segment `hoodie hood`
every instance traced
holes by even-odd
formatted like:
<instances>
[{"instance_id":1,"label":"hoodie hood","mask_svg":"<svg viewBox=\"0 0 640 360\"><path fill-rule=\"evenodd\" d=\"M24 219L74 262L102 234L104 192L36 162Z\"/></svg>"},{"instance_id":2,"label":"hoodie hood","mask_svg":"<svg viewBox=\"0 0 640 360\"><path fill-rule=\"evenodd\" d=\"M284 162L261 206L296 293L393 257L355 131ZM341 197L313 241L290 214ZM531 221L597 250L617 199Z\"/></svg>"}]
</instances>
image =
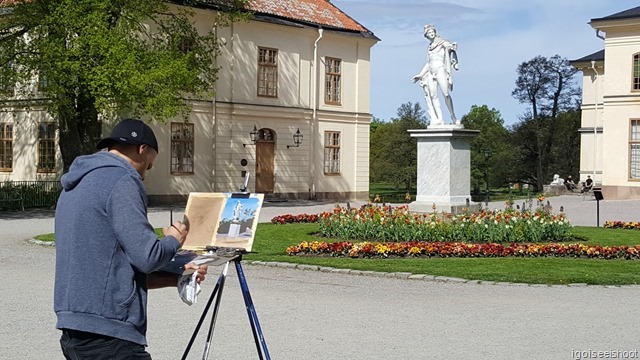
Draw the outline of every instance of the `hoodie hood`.
<instances>
[{"instance_id":1,"label":"hoodie hood","mask_svg":"<svg viewBox=\"0 0 640 360\"><path fill-rule=\"evenodd\" d=\"M97 169L108 168L119 168L124 169L129 172L133 176L141 179L139 173L134 169L132 165L123 158L107 151L101 151L93 154L80 156L75 159L70 167L69 172L65 174L61 177L61 183L64 190L67 191L71 190L76 187L79 182L88 174Z\"/></svg>"}]
</instances>

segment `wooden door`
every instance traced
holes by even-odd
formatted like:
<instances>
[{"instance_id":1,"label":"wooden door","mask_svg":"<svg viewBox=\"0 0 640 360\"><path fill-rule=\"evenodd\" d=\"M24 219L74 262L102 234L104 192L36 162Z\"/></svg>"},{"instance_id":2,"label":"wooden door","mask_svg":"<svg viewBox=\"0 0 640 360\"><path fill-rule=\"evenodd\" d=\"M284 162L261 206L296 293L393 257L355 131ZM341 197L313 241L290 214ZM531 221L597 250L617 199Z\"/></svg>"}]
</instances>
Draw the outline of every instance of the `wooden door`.
<instances>
[{"instance_id":1,"label":"wooden door","mask_svg":"<svg viewBox=\"0 0 640 360\"><path fill-rule=\"evenodd\" d=\"M256 143L256 176L255 193L274 193L274 164L275 152L274 154L275 145L274 141L262 141L258 140Z\"/></svg>"}]
</instances>

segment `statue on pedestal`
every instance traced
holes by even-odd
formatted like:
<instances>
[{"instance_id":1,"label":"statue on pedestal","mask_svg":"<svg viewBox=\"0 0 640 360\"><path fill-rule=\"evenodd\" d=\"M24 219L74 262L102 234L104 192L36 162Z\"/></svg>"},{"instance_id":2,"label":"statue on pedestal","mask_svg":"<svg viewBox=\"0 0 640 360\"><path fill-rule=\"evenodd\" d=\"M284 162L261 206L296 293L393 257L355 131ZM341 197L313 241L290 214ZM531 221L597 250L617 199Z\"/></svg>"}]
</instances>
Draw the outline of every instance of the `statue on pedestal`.
<instances>
[{"instance_id":1,"label":"statue on pedestal","mask_svg":"<svg viewBox=\"0 0 640 360\"><path fill-rule=\"evenodd\" d=\"M427 110L430 120L430 125L444 125L444 122L438 94L438 87L444 96L446 106L449 111L452 125L460 125L460 121L455 116L452 99L450 94L453 89L453 85L452 74L453 70L458 70L457 47L457 43L449 41L439 36L436 31L434 25L429 24L424 26L424 35L430 42L428 49L428 61L425 65L420 73L412 78L413 83L418 82L423 89L427 106Z\"/></svg>"},{"instance_id":2,"label":"statue on pedestal","mask_svg":"<svg viewBox=\"0 0 640 360\"><path fill-rule=\"evenodd\" d=\"M237 201L233 209L233 217L231 221L228 237L233 238L234 238L238 237L240 232L241 224L240 218L243 207L242 203L239 201Z\"/></svg>"}]
</instances>

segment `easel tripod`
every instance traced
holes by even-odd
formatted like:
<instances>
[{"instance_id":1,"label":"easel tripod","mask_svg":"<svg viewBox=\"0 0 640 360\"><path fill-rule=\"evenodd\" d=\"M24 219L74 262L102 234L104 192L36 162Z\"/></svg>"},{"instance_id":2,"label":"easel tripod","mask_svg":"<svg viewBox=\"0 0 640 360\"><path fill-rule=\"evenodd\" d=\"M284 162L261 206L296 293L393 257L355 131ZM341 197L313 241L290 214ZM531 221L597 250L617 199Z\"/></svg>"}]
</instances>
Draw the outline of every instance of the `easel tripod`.
<instances>
[{"instance_id":1,"label":"easel tripod","mask_svg":"<svg viewBox=\"0 0 640 360\"><path fill-rule=\"evenodd\" d=\"M214 327L218 312L230 261L234 263L238 277L245 304L258 354L260 360L271 360L263 335L248 287L241 264L242 257L242 253L236 250L236 255L223 265L223 269L202 314L182 357L182 360L186 360L187 356L214 300L215 302L212 317L202 358L204 360L208 359ZM236 249L227 249L231 251Z\"/></svg>"}]
</instances>

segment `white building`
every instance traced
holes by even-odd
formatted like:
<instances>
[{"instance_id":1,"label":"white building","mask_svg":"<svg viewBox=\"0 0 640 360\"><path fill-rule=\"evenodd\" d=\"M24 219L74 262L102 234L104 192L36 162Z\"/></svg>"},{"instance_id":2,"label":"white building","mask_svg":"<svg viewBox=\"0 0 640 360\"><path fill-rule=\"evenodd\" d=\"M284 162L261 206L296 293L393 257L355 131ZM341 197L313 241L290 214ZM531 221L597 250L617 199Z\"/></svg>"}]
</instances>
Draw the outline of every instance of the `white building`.
<instances>
[{"instance_id":1,"label":"white building","mask_svg":"<svg viewBox=\"0 0 640 360\"><path fill-rule=\"evenodd\" d=\"M193 102L193 110L186 125L181 118L165 124L152 124L159 142L160 153L145 182L150 199L155 202L181 200L190 192L223 192L239 190L245 171L250 173L249 191L271 194L276 197L310 199L368 199L369 184L370 50L379 40L374 34L326 0L253 0L247 7L255 13L252 20L216 30L224 46L217 65L221 67L214 100ZM6 108L0 115L0 180L56 180L61 176L62 166L57 146L56 125L43 111ZM205 32L213 25L215 17L215 9L204 0L195 9L195 23ZM250 138L257 134L255 144Z\"/></svg>"},{"instance_id":2,"label":"white building","mask_svg":"<svg viewBox=\"0 0 640 360\"><path fill-rule=\"evenodd\" d=\"M602 190L605 199L640 199L640 6L605 17L591 19L590 25L596 30L595 36L602 37L605 49L573 61L572 65L583 72L582 114L580 172L582 182L589 175Z\"/></svg>"}]
</instances>

